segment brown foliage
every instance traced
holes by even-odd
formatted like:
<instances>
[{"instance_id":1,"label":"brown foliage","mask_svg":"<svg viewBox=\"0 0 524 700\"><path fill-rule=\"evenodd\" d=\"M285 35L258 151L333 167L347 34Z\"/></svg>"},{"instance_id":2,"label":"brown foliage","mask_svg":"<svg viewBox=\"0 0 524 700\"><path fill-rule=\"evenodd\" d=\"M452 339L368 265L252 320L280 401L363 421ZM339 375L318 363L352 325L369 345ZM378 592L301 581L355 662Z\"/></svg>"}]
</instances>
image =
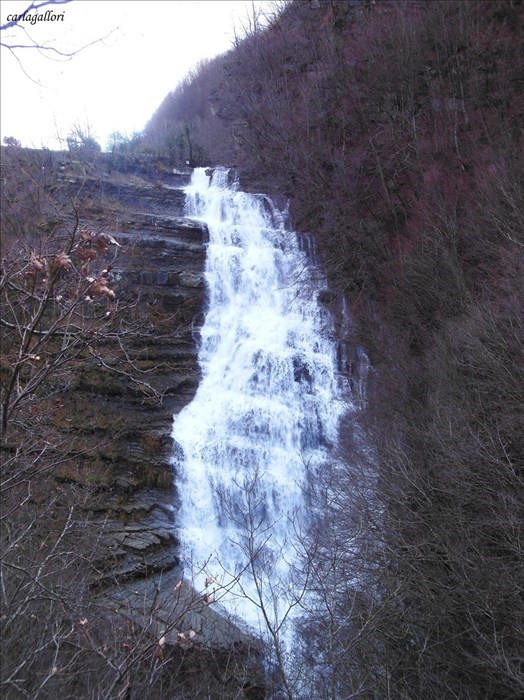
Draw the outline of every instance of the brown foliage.
<instances>
[{"instance_id":1,"label":"brown foliage","mask_svg":"<svg viewBox=\"0 0 524 700\"><path fill-rule=\"evenodd\" d=\"M194 76L191 92L204 88L214 116L199 111L199 128L215 134L222 150L206 149L212 165L221 159L238 166L244 187L258 187L289 197L292 218L297 229L314 233L332 289L349 301L356 325L356 341L364 344L374 367L367 406L359 429L369 448L364 456L350 435L342 445L347 471L333 475L338 487L338 503L324 500L325 529L316 571L323 604L305 624L311 649L324 652L329 638L330 657L323 668L312 652L306 657L317 673L317 697L359 696L397 698L518 698L524 693L522 646L524 638L522 529L524 520L521 407L523 330L522 261L523 223L521 139L522 3L506 0L494 2L292 2L265 31L251 31L235 49L213 65L215 85L208 87L202 75ZM170 114L179 119L177 95L171 96ZM217 116L230 138L226 147L217 127ZM156 130L160 116L155 114L149 128ZM351 541L351 556L342 553Z\"/></svg>"},{"instance_id":2,"label":"brown foliage","mask_svg":"<svg viewBox=\"0 0 524 700\"><path fill-rule=\"evenodd\" d=\"M160 401L161 393L143 376L156 370L156 361L140 363L140 353L151 337L149 311L135 301L124 303L111 282L113 259L120 244L106 232L84 225L80 180L72 195L58 167L61 155L18 151L3 158L2 257L0 288L2 342L0 371L3 428L0 449L2 468L0 479L0 580L2 653L0 675L0 693L4 698L37 697L120 698L212 696L217 697L261 697L262 689L243 690L257 662L249 650L206 650L184 616L203 608L202 592L173 590L160 613L159 591L151 581L142 601L115 609L114 599L101 599L94 584L112 586L115 597L125 595L113 570L118 557L104 542L111 530L92 513L107 512L108 493L115 483L114 463L120 455L110 441L121 433L134 440L138 432L128 417L105 411L91 399L96 392L121 392L124 384L146 401ZM151 464L141 469L142 483L169 488L173 474L153 460L167 447L156 434L144 435L143 449L148 450ZM75 390L83 380L91 386L88 398ZM173 315L161 317L173 335Z\"/></svg>"}]
</instances>

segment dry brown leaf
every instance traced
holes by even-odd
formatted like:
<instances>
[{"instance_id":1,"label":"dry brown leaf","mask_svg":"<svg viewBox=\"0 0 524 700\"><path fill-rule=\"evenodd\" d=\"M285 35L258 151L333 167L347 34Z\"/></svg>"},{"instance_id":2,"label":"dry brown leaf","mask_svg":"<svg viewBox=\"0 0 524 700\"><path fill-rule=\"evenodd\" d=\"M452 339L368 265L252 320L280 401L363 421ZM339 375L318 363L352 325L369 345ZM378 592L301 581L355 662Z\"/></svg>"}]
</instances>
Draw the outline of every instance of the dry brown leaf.
<instances>
[{"instance_id":1,"label":"dry brown leaf","mask_svg":"<svg viewBox=\"0 0 524 700\"><path fill-rule=\"evenodd\" d=\"M71 267L72 263L71 259L64 251L60 251L56 256L54 262L54 266L60 269L68 269Z\"/></svg>"},{"instance_id":2,"label":"dry brown leaf","mask_svg":"<svg viewBox=\"0 0 524 700\"><path fill-rule=\"evenodd\" d=\"M76 251L77 257L82 260L92 260L96 259L98 255L95 249L94 249L89 246L79 246Z\"/></svg>"},{"instance_id":3,"label":"dry brown leaf","mask_svg":"<svg viewBox=\"0 0 524 700\"><path fill-rule=\"evenodd\" d=\"M96 244L100 252L103 253L107 252L108 248L108 244L100 237L98 237L96 241Z\"/></svg>"},{"instance_id":4,"label":"dry brown leaf","mask_svg":"<svg viewBox=\"0 0 524 700\"><path fill-rule=\"evenodd\" d=\"M115 298L115 294L113 290L109 289L107 286L108 280L104 277L98 277L92 284L90 289L90 293L111 298Z\"/></svg>"},{"instance_id":5,"label":"dry brown leaf","mask_svg":"<svg viewBox=\"0 0 524 700\"><path fill-rule=\"evenodd\" d=\"M36 272L41 272L44 268L44 263L38 258L36 256L33 251L32 253L31 251L30 257L30 261L33 268Z\"/></svg>"}]
</instances>

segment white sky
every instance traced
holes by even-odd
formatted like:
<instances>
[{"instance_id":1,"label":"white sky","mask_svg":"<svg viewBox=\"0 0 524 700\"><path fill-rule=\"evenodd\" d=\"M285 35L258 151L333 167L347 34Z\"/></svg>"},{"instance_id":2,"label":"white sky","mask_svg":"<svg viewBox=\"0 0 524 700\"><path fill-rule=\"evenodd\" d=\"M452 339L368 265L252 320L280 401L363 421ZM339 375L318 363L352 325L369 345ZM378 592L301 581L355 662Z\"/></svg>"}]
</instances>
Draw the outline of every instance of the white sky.
<instances>
[{"instance_id":1,"label":"white sky","mask_svg":"<svg viewBox=\"0 0 524 700\"><path fill-rule=\"evenodd\" d=\"M75 50L112 32L107 39L87 48L69 60L47 58L33 48L16 51L25 71L33 80L26 76L13 55L5 48L1 47L1 113L0 126L1 138L12 136L20 140L25 147L63 148L73 125L90 126L92 134L105 149L110 132L118 131L128 135L143 128L163 99L199 61L222 53L231 47L236 26L237 34L254 10L250 0L74 0L68 4L45 7L56 13L65 13L65 20L23 25L34 40L67 51ZM11 13L22 13L29 5L31 0L1 0L0 5L0 23L4 24ZM20 30L15 34L5 30L0 37L3 42L16 37L16 43L26 43ZM272 4L269 0L255 0L255 9L270 12Z\"/></svg>"}]
</instances>

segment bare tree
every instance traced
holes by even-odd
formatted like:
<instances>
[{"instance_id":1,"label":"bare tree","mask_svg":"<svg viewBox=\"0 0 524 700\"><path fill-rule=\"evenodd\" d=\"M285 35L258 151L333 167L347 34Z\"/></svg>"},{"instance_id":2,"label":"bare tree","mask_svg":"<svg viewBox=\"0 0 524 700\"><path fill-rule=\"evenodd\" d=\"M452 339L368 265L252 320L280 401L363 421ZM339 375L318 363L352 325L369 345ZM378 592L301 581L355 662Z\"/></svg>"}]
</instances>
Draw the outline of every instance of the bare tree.
<instances>
[{"instance_id":1,"label":"bare tree","mask_svg":"<svg viewBox=\"0 0 524 700\"><path fill-rule=\"evenodd\" d=\"M2 417L2 433L6 433L9 424L24 405L35 400L39 389L51 378L64 377L73 361L85 350L94 347L101 334L107 331L118 308L114 292L108 285L114 257L103 259L111 248L117 250L119 244L111 236L80 228L78 219L71 230L61 235L44 236L19 250L14 245L3 254L0 281L5 365L2 374L1 395Z\"/></svg>"},{"instance_id":2,"label":"bare tree","mask_svg":"<svg viewBox=\"0 0 524 700\"><path fill-rule=\"evenodd\" d=\"M45 58L56 60L69 60L85 49L107 38L113 30L106 35L95 39L73 50L67 50L57 40L45 41L34 39L33 30L37 22L46 18L46 12L52 16L55 21L53 26L58 26L65 18L64 12L55 13L55 8L60 9L71 2L71 0L36 0L27 5L23 11L9 15L6 22L0 26L0 46L9 52L15 59L26 76L38 83L26 72L21 55L27 50L33 50L38 52Z\"/></svg>"}]
</instances>

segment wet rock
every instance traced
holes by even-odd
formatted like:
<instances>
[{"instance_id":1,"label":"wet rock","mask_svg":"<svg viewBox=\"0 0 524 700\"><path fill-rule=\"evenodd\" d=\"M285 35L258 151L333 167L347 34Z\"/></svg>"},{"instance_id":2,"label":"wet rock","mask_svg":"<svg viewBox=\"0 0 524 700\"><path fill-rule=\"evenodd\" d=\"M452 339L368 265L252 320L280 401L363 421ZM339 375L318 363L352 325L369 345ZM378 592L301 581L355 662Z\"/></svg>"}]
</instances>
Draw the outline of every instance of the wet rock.
<instances>
[{"instance_id":1,"label":"wet rock","mask_svg":"<svg viewBox=\"0 0 524 700\"><path fill-rule=\"evenodd\" d=\"M338 297L336 293L330 290L326 289L319 292L318 295L318 302L324 305L328 305L333 303L337 301Z\"/></svg>"},{"instance_id":2,"label":"wet rock","mask_svg":"<svg viewBox=\"0 0 524 700\"><path fill-rule=\"evenodd\" d=\"M259 645L245 630L239 629L218 606L206 604L201 593L185 582L182 592L177 586L182 578L176 533L177 494L173 486L175 446L171 437L173 417L194 397L199 381L197 350L205 300L204 271L208 230L201 222L183 218L185 195L180 188L189 182L189 173L154 172L128 169L121 172L89 173L83 182L64 184L64 202L76 194L89 202L80 224L97 229L102 226L121 243L120 254L113 264L111 286L130 309L125 323L136 331L124 338L125 354L116 342L111 348L115 373L89 359L62 399L65 435L82 441L82 484L95 476L99 481L95 496L86 506L88 526L96 543L92 584L98 601L158 635L166 630L166 644L207 677L211 677L210 664L220 673L235 659L239 677L230 674L236 692L230 697L264 698ZM183 642L181 636L194 630L190 643Z\"/></svg>"},{"instance_id":3,"label":"wet rock","mask_svg":"<svg viewBox=\"0 0 524 700\"><path fill-rule=\"evenodd\" d=\"M182 272L180 275L180 284L185 287L198 288L202 287L204 283L203 275L189 272Z\"/></svg>"},{"instance_id":4,"label":"wet rock","mask_svg":"<svg viewBox=\"0 0 524 700\"><path fill-rule=\"evenodd\" d=\"M122 542L123 546L136 550L146 550L155 545L160 543L159 539L151 533L145 532L141 533L137 533L135 536L125 535Z\"/></svg>"},{"instance_id":5,"label":"wet rock","mask_svg":"<svg viewBox=\"0 0 524 700\"><path fill-rule=\"evenodd\" d=\"M93 169L75 183L61 182L56 192L68 206L72 195L84 204L80 207L81 225L98 231L102 225L121 245L118 257L112 264L110 284L119 299L131 307L125 323L137 330L124 339L125 353L115 341L113 371L88 358L63 399L64 433L84 442L81 470L71 470L64 477L84 483L97 479L97 498L87 508L91 515L91 528L98 539L96 557L103 572L95 583L98 587L141 577L172 568L178 562L174 529L174 504L171 427L174 415L190 401L198 385L199 373L197 358L198 328L202 320L205 295L203 276L207 230L202 223L184 217L185 194L181 188L189 183L190 170L174 173L168 167L155 171L149 163L123 161L119 170L118 161L108 161L103 171Z\"/></svg>"},{"instance_id":6,"label":"wet rock","mask_svg":"<svg viewBox=\"0 0 524 700\"><path fill-rule=\"evenodd\" d=\"M293 365L294 381L301 383L305 383L311 386L312 379L310 370L307 363L305 359L299 355L295 355L292 360Z\"/></svg>"}]
</instances>

